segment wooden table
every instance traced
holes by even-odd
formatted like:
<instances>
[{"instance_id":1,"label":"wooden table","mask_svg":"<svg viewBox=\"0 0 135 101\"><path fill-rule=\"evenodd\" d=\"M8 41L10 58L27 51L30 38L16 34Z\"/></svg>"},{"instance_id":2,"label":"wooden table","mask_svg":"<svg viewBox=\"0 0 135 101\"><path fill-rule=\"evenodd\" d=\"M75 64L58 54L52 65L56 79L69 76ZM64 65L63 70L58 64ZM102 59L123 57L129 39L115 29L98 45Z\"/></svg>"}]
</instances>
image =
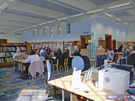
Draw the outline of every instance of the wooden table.
<instances>
[{"instance_id":1,"label":"wooden table","mask_svg":"<svg viewBox=\"0 0 135 101\"><path fill-rule=\"evenodd\" d=\"M54 86L54 87L58 87L58 88L62 89L62 101L65 101L64 96L64 91L66 91L70 92L70 101L72 101L72 94L80 95L81 96L91 100L98 101L111 101L109 100L107 100L105 99L105 95L119 95L108 91L104 91L97 89L91 81L87 81L86 83L81 83L84 85L82 89L82 90L76 92L71 90L71 87L72 75L68 75L70 76L67 76L53 80L52 80L47 83L50 84ZM97 80L98 77L97 74L93 73L92 74L92 79ZM85 93L84 91L89 91L89 93ZM82 81L82 77L81 75L81 79ZM115 100L111 100L112 101L113 101Z\"/></svg>"},{"instance_id":2,"label":"wooden table","mask_svg":"<svg viewBox=\"0 0 135 101\"><path fill-rule=\"evenodd\" d=\"M31 64L24 61L27 59L15 59L14 62L17 61L18 63L18 70L22 71L21 72L25 71L26 65L29 64ZM41 59L41 61L45 62L47 60L45 59ZM44 63L44 65L45 65L45 64Z\"/></svg>"}]
</instances>

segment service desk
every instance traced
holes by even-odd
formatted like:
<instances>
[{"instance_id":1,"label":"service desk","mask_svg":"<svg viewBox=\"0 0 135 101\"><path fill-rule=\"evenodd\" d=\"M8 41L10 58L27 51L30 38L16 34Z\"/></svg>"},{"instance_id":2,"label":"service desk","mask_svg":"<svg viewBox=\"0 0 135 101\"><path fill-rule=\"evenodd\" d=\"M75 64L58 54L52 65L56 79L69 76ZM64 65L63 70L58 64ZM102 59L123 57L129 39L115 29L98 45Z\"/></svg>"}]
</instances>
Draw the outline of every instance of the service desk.
<instances>
[{"instance_id":1,"label":"service desk","mask_svg":"<svg viewBox=\"0 0 135 101\"><path fill-rule=\"evenodd\" d=\"M76 92L71 90L71 87L72 75L68 75L70 76L67 76L53 80L49 81L48 83L54 86L54 87L58 87L58 88L62 89L62 101L65 101L64 96L64 91L66 91L70 92L70 101L72 101L72 94L79 95L88 99L96 101L115 101L113 100L107 100L105 99L105 95L119 95L108 91L104 91L97 89L91 81L87 81L86 83L81 83L84 85L82 89L82 90ZM98 76L96 75L98 74L92 73L92 79L93 79L97 80ZM84 91L89 91L89 93L85 93ZM81 79L82 81L82 77L81 75Z\"/></svg>"}]
</instances>

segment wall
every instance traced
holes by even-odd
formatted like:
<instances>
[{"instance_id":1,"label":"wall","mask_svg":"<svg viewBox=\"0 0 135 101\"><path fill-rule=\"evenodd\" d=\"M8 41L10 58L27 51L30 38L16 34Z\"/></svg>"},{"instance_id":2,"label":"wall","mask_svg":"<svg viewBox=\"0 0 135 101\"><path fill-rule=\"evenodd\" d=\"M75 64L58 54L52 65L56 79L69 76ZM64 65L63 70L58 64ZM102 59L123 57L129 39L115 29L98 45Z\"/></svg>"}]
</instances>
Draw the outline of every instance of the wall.
<instances>
[{"instance_id":1,"label":"wall","mask_svg":"<svg viewBox=\"0 0 135 101\"><path fill-rule=\"evenodd\" d=\"M129 27L128 30L127 41L134 41L135 43L135 27Z\"/></svg>"},{"instance_id":2,"label":"wall","mask_svg":"<svg viewBox=\"0 0 135 101\"><path fill-rule=\"evenodd\" d=\"M49 28L46 28L46 32L47 36L45 37L41 36L42 34L43 36L43 29L40 29L41 35L39 35L42 37L38 38L37 37L33 39L32 36L32 32L29 32L25 33L25 41L32 42L44 42L61 41L79 41L80 39L80 35L91 35L91 32L94 33L91 38L93 39L91 40L96 40L96 45L98 45L98 40L100 37L104 39L102 40L105 40L105 34L113 35L112 36L112 40L115 39L117 41L126 41L127 39L127 27L123 26L124 25L117 24L114 22L104 18L100 17L99 17L93 16L95 17L91 17L90 20L81 21L73 23L71 23L71 34L69 35L65 34L67 33L67 25L65 24L63 24L61 29L62 29L61 31L62 35L60 36L58 36L58 26L54 26L53 28L54 32L54 36L52 37L49 36L50 31ZM131 33L131 36L129 34L128 37L129 40L133 34L134 29L133 31L129 32ZM133 37L132 38L133 40Z\"/></svg>"},{"instance_id":3,"label":"wall","mask_svg":"<svg viewBox=\"0 0 135 101\"><path fill-rule=\"evenodd\" d=\"M96 21L97 21L96 26L96 45L98 45L98 41L99 37L103 38L104 41L105 39L105 34L113 35L112 36L112 40L115 39L117 41L126 41L127 39L127 27L123 26L119 24L117 24L114 22L104 18L100 17L98 18L97 16Z\"/></svg>"},{"instance_id":4,"label":"wall","mask_svg":"<svg viewBox=\"0 0 135 101\"><path fill-rule=\"evenodd\" d=\"M17 34L19 35L15 35L15 33L11 31L5 30L1 30L0 28L0 32L4 32L6 34L0 34L0 39L3 38L3 39L7 39L7 42L10 43L24 43L24 34L22 33Z\"/></svg>"},{"instance_id":5,"label":"wall","mask_svg":"<svg viewBox=\"0 0 135 101\"><path fill-rule=\"evenodd\" d=\"M25 37L24 40L30 42L45 42L60 41L58 42L63 41L79 41L80 39L80 35L84 35L83 32L85 32L85 35L91 34L91 21L89 20L85 20L87 21L81 21L73 23L71 23L71 34L69 35L67 35L67 25L65 24L61 25L61 34L62 32L61 36L58 36L58 26L53 26L53 35L51 38L49 34L50 33L50 29L48 26L46 29L46 37L41 36L43 35L43 29L40 29L40 38L37 38L37 30L36 32L35 30L36 38L32 38L32 31L28 32L25 33Z\"/></svg>"}]
</instances>

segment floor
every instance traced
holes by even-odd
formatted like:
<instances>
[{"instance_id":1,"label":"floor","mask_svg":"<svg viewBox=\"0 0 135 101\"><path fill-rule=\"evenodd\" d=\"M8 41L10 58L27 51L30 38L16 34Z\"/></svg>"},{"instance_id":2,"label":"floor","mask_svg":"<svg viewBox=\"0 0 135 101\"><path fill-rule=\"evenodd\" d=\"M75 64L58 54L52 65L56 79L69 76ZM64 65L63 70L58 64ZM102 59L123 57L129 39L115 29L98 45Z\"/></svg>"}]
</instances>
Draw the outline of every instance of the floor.
<instances>
[{"instance_id":1,"label":"floor","mask_svg":"<svg viewBox=\"0 0 135 101\"><path fill-rule=\"evenodd\" d=\"M36 79L32 80L31 78L24 80L20 79L20 72L18 71L14 71L14 67L6 67L4 68L0 68L0 101L54 101L52 100L48 100L46 99L54 97L52 96L48 96L48 94L46 92L45 86L45 82L44 78L38 77ZM51 77L51 80L62 77L63 76L69 75L72 74L72 70L71 69L66 73L63 71L60 72L60 74L57 74L57 72L53 73ZM61 91L59 90L58 89L57 94L56 101L61 101ZM65 95L66 101L69 101L69 94L67 91ZM53 90L52 88L49 94L49 95L53 95ZM91 65L94 65L95 63L96 62L92 62Z\"/></svg>"}]
</instances>

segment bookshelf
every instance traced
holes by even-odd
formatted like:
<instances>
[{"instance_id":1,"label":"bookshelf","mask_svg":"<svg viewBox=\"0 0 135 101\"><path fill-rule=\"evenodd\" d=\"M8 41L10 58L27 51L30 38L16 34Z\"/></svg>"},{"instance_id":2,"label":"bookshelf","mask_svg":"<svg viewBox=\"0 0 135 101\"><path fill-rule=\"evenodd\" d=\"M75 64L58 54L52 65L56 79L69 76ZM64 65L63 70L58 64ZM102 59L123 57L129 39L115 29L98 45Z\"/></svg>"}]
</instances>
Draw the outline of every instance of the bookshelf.
<instances>
[{"instance_id":1,"label":"bookshelf","mask_svg":"<svg viewBox=\"0 0 135 101\"><path fill-rule=\"evenodd\" d=\"M31 50L31 45L28 43L8 43L4 44L0 44L0 67L4 67L13 66L14 64L14 62L12 58L15 53L16 53L16 49L18 48L22 51L21 52L27 53L25 54L29 54Z\"/></svg>"}]
</instances>

